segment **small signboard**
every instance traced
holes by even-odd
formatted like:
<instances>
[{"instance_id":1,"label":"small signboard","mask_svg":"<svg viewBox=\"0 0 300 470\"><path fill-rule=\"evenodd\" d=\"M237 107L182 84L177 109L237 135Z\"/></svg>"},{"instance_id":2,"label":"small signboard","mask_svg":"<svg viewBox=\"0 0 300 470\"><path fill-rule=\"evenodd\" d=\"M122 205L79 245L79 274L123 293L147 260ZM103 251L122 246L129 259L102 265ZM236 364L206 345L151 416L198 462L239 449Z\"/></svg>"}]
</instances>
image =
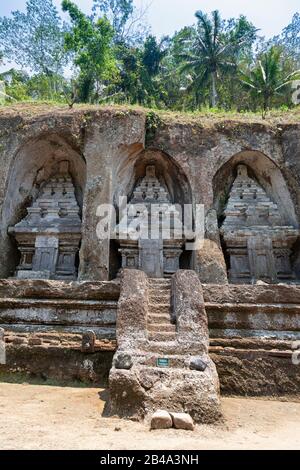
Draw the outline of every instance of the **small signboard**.
<instances>
[{"instance_id":1,"label":"small signboard","mask_svg":"<svg viewBox=\"0 0 300 470\"><path fill-rule=\"evenodd\" d=\"M169 366L169 359L163 358L158 358L157 361L157 367L164 368L168 368Z\"/></svg>"}]
</instances>

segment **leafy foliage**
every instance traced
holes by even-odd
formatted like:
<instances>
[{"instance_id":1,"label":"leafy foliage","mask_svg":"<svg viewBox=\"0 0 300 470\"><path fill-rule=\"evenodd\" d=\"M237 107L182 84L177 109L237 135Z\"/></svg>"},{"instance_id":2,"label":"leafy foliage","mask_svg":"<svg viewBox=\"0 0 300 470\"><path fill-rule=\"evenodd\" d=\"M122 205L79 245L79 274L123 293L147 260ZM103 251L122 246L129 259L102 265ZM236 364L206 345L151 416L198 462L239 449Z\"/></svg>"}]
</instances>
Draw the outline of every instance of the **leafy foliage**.
<instances>
[{"instance_id":1,"label":"leafy foliage","mask_svg":"<svg viewBox=\"0 0 300 470\"><path fill-rule=\"evenodd\" d=\"M95 21L91 18L84 15L74 3L69 0L63 0L62 5L63 11L68 12L70 16L72 25L72 29L65 34L65 50L74 52L74 64L80 68L79 82L80 88L80 97L85 103L94 91L97 98L101 93L100 85L102 80L109 80L116 71L114 54L112 49L113 29L106 16Z\"/></svg>"},{"instance_id":2,"label":"leafy foliage","mask_svg":"<svg viewBox=\"0 0 300 470\"><path fill-rule=\"evenodd\" d=\"M133 0L94 0L93 12L96 14L105 15L108 19L113 27L115 34L115 43L126 43L132 46L141 44L145 38L148 32L148 28L144 21L144 17L148 7L147 5L139 9L134 6Z\"/></svg>"},{"instance_id":3,"label":"leafy foliage","mask_svg":"<svg viewBox=\"0 0 300 470\"><path fill-rule=\"evenodd\" d=\"M217 10L208 15L201 11L195 12L196 22L161 40L150 34L145 15L151 0L142 8L137 8L132 0L94 0L91 15L85 15L72 0L62 0L62 10L68 14L67 22L62 20L52 0L26 0L26 13L15 11L8 17L0 18L0 63L14 61L20 70L11 69L0 76L10 100L52 100L65 103L72 107L75 102L139 104L150 108L191 111L202 108L218 114L221 110L243 112L255 111L261 108L264 117L270 107L285 109L293 108L291 84L300 77L297 71L300 67L300 15L296 12L291 22L279 35L266 41L251 22L243 15L225 21ZM154 129L157 115L152 110L148 117L149 136Z\"/></svg>"},{"instance_id":4,"label":"leafy foliage","mask_svg":"<svg viewBox=\"0 0 300 470\"><path fill-rule=\"evenodd\" d=\"M196 101L200 103L202 90L209 84L211 88L210 99L211 107L216 108L218 100L217 82L222 76L235 71L237 67L237 60L241 55L245 48L245 46L249 47L255 38L255 28L242 17L237 23L233 24L225 31L224 24L218 11L213 11L210 17L201 11L197 11L196 16L198 23L196 30L192 31L191 38L187 43L186 52L181 53L180 56L184 61L181 72L191 72L190 79L191 83L188 89L194 89L196 96Z\"/></svg>"},{"instance_id":5,"label":"leafy foliage","mask_svg":"<svg viewBox=\"0 0 300 470\"><path fill-rule=\"evenodd\" d=\"M16 11L12 12L12 18L4 17L0 19L0 43L3 54L8 60L12 60L19 66L28 68L35 73L43 73L47 75L56 74L62 72L62 67L67 61L67 57L63 49L64 35L65 27L62 22L54 5L52 0L28 0L26 6L26 13Z\"/></svg>"},{"instance_id":6,"label":"leafy foliage","mask_svg":"<svg viewBox=\"0 0 300 470\"><path fill-rule=\"evenodd\" d=\"M245 86L251 90L254 100L258 100L262 109L263 118L270 108L272 100L275 96L281 94L283 90L295 80L300 78L300 71L295 71L287 76L283 76L283 71L280 64L281 52L280 48L273 46L270 50L263 54L258 61L249 74L241 73L242 77L241 81Z\"/></svg>"}]
</instances>

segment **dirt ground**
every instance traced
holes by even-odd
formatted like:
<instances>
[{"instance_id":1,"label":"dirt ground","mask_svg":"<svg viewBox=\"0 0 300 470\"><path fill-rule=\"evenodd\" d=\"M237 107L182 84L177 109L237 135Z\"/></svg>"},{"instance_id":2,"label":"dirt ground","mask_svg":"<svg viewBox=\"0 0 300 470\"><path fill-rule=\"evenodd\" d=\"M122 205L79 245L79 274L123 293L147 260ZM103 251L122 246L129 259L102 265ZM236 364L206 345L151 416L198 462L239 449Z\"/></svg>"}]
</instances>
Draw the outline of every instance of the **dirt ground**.
<instances>
[{"instance_id":1,"label":"dirt ground","mask_svg":"<svg viewBox=\"0 0 300 470\"><path fill-rule=\"evenodd\" d=\"M146 450L254 449L300 449L300 402L262 400L234 398L223 398L222 401L226 424L215 426L198 426L194 432L170 430L150 432L146 425L101 417L107 395L106 391L95 388L78 388L22 384L0 383L0 449L60 449L133 450L137 449Z\"/></svg>"}]
</instances>

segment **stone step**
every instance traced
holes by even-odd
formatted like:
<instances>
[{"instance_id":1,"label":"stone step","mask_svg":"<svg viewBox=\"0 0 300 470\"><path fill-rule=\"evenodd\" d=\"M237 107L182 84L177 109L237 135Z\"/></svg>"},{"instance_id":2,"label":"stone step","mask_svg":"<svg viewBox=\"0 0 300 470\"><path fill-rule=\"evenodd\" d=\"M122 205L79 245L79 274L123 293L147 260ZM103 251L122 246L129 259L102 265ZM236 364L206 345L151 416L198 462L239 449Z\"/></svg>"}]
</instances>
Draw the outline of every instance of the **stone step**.
<instances>
[{"instance_id":1,"label":"stone step","mask_svg":"<svg viewBox=\"0 0 300 470\"><path fill-rule=\"evenodd\" d=\"M153 303L149 304L149 314L170 314L171 312L170 304L161 303L155 304L151 304Z\"/></svg>"},{"instance_id":2,"label":"stone step","mask_svg":"<svg viewBox=\"0 0 300 470\"><path fill-rule=\"evenodd\" d=\"M170 342L175 341L176 337L176 333L174 332L149 332L148 334L148 338L150 342L162 342L162 343L166 342Z\"/></svg>"},{"instance_id":3,"label":"stone step","mask_svg":"<svg viewBox=\"0 0 300 470\"><path fill-rule=\"evenodd\" d=\"M158 324L169 323L171 322L171 318L169 313L163 313L155 314L151 313L149 314L148 315L148 323L151 324Z\"/></svg>"},{"instance_id":4,"label":"stone step","mask_svg":"<svg viewBox=\"0 0 300 470\"><path fill-rule=\"evenodd\" d=\"M149 297L156 298L154 299L159 298L161 297L170 299L171 297L171 292L168 290L162 291L154 290L150 290L148 293Z\"/></svg>"},{"instance_id":5,"label":"stone step","mask_svg":"<svg viewBox=\"0 0 300 470\"><path fill-rule=\"evenodd\" d=\"M148 281L151 284L163 283L170 284L171 282L171 280L170 279L160 278L149 278Z\"/></svg>"},{"instance_id":6,"label":"stone step","mask_svg":"<svg viewBox=\"0 0 300 470\"><path fill-rule=\"evenodd\" d=\"M158 287L152 288L154 287L148 287L148 291L149 293L153 293L162 294L171 293L171 289L167 286L160 286L162 287Z\"/></svg>"},{"instance_id":7,"label":"stone step","mask_svg":"<svg viewBox=\"0 0 300 470\"><path fill-rule=\"evenodd\" d=\"M178 355L178 350L177 335L172 333L167 336L163 335L163 339L158 338L154 341L148 336L148 341L144 343L143 350L146 353L150 353L154 355L166 356L173 355ZM208 353L203 345L199 347L199 343L196 343L192 347L188 346L182 348L182 351L185 356L198 356L204 353ZM152 332L150 337L154 336ZM157 332L155 335L157 337Z\"/></svg>"},{"instance_id":8,"label":"stone step","mask_svg":"<svg viewBox=\"0 0 300 470\"><path fill-rule=\"evenodd\" d=\"M164 323L162 324L148 324L148 332L151 333L156 333L154 332L160 333L171 332L175 333L176 331L176 326L169 323Z\"/></svg>"},{"instance_id":9,"label":"stone step","mask_svg":"<svg viewBox=\"0 0 300 470\"><path fill-rule=\"evenodd\" d=\"M171 289L171 283L159 282L155 283L149 283L148 286L151 289Z\"/></svg>"},{"instance_id":10,"label":"stone step","mask_svg":"<svg viewBox=\"0 0 300 470\"><path fill-rule=\"evenodd\" d=\"M152 303L156 303L154 304L161 303L166 303L170 304L171 299L169 294L165 295L156 295L152 294L150 295L149 296L149 302Z\"/></svg>"},{"instance_id":11,"label":"stone step","mask_svg":"<svg viewBox=\"0 0 300 470\"><path fill-rule=\"evenodd\" d=\"M152 308L153 309L157 311L157 308L161 308L165 311L168 307L168 312L172 311L171 310L171 305L169 301L168 303L168 299L156 299L156 301L153 299L149 299L149 306L148 310L151 312ZM158 311L157 313L159 313Z\"/></svg>"}]
</instances>

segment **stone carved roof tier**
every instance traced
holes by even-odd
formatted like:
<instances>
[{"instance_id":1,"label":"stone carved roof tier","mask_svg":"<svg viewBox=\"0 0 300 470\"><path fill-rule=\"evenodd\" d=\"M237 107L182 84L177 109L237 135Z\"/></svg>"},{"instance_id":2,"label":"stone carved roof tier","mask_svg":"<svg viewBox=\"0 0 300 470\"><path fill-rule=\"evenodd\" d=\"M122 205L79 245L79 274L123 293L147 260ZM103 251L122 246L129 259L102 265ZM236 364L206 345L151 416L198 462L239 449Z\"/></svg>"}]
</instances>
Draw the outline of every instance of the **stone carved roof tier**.
<instances>
[{"instance_id":1,"label":"stone carved roof tier","mask_svg":"<svg viewBox=\"0 0 300 470\"><path fill-rule=\"evenodd\" d=\"M150 165L146 167L146 173L143 179L135 188L131 199L129 203L128 217L126 216L122 218L119 225L117 226L116 231L120 239L127 238L126 234L131 233L131 230L128 226L135 219L139 218L141 222L141 227L147 226L147 233L150 228L155 226L157 230L162 230L162 238L165 238L164 233L170 237L169 229L171 229L171 238L177 238L177 233L182 235L182 224L180 214L175 205L171 203L171 198L168 192L160 182L156 175L156 170L154 165ZM132 231L136 235L135 227ZM143 233L142 228L140 233Z\"/></svg>"},{"instance_id":2,"label":"stone carved roof tier","mask_svg":"<svg viewBox=\"0 0 300 470\"><path fill-rule=\"evenodd\" d=\"M278 205L273 202L261 186L253 179L249 177L246 165L239 165L237 177L234 182L231 190L227 206L224 212L225 218L221 231L225 237L233 236L238 237L248 236L265 232L275 238L280 238L282 234L294 236L298 232L291 226L287 226L278 208Z\"/></svg>"},{"instance_id":3,"label":"stone carved roof tier","mask_svg":"<svg viewBox=\"0 0 300 470\"><path fill-rule=\"evenodd\" d=\"M156 176L155 166L151 165L146 167L146 174L140 183L135 189L133 193L133 196L130 202L133 204L140 204L138 203L147 204L170 204L170 198L168 193L161 184Z\"/></svg>"},{"instance_id":4,"label":"stone carved roof tier","mask_svg":"<svg viewBox=\"0 0 300 470\"><path fill-rule=\"evenodd\" d=\"M36 200L31 206L27 208L27 215L22 221L15 225L14 232L18 232L30 230L34 232L38 232L47 228L59 232L68 230L68 227L77 228L79 232L81 228L80 209L75 196L75 187L69 174L65 172L51 178L43 186Z\"/></svg>"}]
</instances>

